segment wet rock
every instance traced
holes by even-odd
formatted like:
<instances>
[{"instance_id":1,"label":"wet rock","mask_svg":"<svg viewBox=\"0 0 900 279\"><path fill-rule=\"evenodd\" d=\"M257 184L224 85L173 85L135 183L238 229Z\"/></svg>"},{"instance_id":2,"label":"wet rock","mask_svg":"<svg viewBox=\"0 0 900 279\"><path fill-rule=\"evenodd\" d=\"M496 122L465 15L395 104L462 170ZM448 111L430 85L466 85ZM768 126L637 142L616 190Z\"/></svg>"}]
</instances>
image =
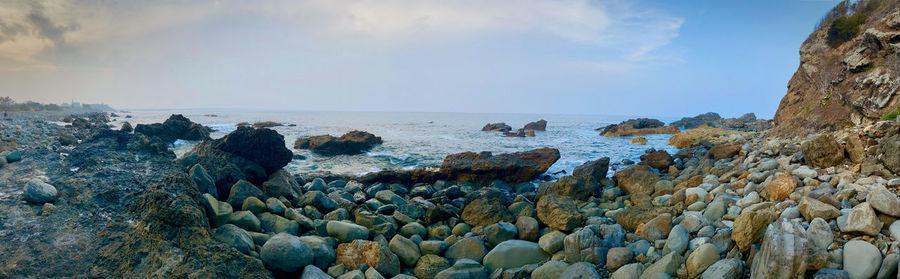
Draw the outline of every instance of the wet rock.
<instances>
[{"instance_id":1,"label":"wet rock","mask_svg":"<svg viewBox=\"0 0 900 279\"><path fill-rule=\"evenodd\" d=\"M218 227L223 225L229 222L233 211L232 207L227 203L218 201L213 197L207 193L202 195L201 199L201 203L203 206L209 219L210 226L214 227Z\"/></svg>"},{"instance_id":2,"label":"wet rock","mask_svg":"<svg viewBox=\"0 0 900 279\"><path fill-rule=\"evenodd\" d=\"M368 239L369 233L369 229L365 227L353 223L338 221L328 221L326 225L326 230L330 236L335 237L338 241L343 242L350 242L356 240L363 240Z\"/></svg>"},{"instance_id":3,"label":"wet rock","mask_svg":"<svg viewBox=\"0 0 900 279\"><path fill-rule=\"evenodd\" d=\"M498 268L509 268L520 267L528 264L541 263L551 256L539 248L537 243L520 240L508 240L499 244L490 251L484 258L484 265L489 270L494 270Z\"/></svg>"},{"instance_id":4,"label":"wet rock","mask_svg":"<svg viewBox=\"0 0 900 279\"><path fill-rule=\"evenodd\" d=\"M531 181L543 174L560 158L559 150L551 148L541 148L528 151L494 155L489 152L476 153L472 152L466 152L449 155L444 159L439 171L446 175L449 179L454 180L487 184L495 180L517 183Z\"/></svg>"},{"instance_id":5,"label":"wet rock","mask_svg":"<svg viewBox=\"0 0 900 279\"><path fill-rule=\"evenodd\" d=\"M653 186L659 179L659 175L650 170L646 166L634 165L634 166L630 166L614 174L614 178L617 182L619 187L627 193L631 194L638 193L646 194L648 195L653 193Z\"/></svg>"},{"instance_id":6,"label":"wet rock","mask_svg":"<svg viewBox=\"0 0 900 279\"><path fill-rule=\"evenodd\" d=\"M565 231L570 231L584 222L584 218L582 214L578 212L578 208L571 199L552 194L548 194L540 198L537 205L537 210L538 218L549 227L556 230Z\"/></svg>"},{"instance_id":7,"label":"wet rock","mask_svg":"<svg viewBox=\"0 0 900 279\"><path fill-rule=\"evenodd\" d=\"M482 265L475 261L468 259L459 259L451 267L440 272L435 275L434 279L487 279L489 273Z\"/></svg>"},{"instance_id":8,"label":"wet rock","mask_svg":"<svg viewBox=\"0 0 900 279\"><path fill-rule=\"evenodd\" d=\"M448 258L455 261L463 259L469 259L480 263L488 252L483 240L479 235L475 237L465 237L450 246L446 251L444 255Z\"/></svg>"},{"instance_id":9,"label":"wet rock","mask_svg":"<svg viewBox=\"0 0 900 279\"><path fill-rule=\"evenodd\" d=\"M845 226L840 229L845 232L850 232L861 233L873 236L878 235L883 225L883 224L877 217L874 211L868 202L863 202L853 208L848 215Z\"/></svg>"},{"instance_id":10,"label":"wet rock","mask_svg":"<svg viewBox=\"0 0 900 279\"><path fill-rule=\"evenodd\" d=\"M272 237L265 243L260 251L260 257L265 265L271 270L289 273L297 272L301 270L306 266L312 263L313 257L312 251L306 243L302 241L296 236L284 233L279 233Z\"/></svg>"},{"instance_id":11,"label":"wet rock","mask_svg":"<svg viewBox=\"0 0 900 279\"><path fill-rule=\"evenodd\" d=\"M353 269L363 268L363 264L375 269L381 274L385 276L393 276L399 274L401 269L399 258L386 247L381 246L378 242L363 240L353 240L352 242L339 244L336 250L337 257L336 264L342 264L347 267Z\"/></svg>"},{"instance_id":12,"label":"wet rock","mask_svg":"<svg viewBox=\"0 0 900 279\"><path fill-rule=\"evenodd\" d=\"M537 121L528 123L522 128L525 130L541 131L545 131L546 129L547 121L542 119Z\"/></svg>"},{"instance_id":13,"label":"wet rock","mask_svg":"<svg viewBox=\"0 0 900 279\"><path fill-rule=\"evenodd\" d=\"M245 230L231 224L227 224L214 230L213 237L217 240L224 243L230 247L234 248L245 254L250 254L251 251L254 251L254 245L252 240Z\"/></svg>"},{"instance_id":14,"label":"wet rock","mask_svg":"<svg viewBox=\"0 0 900 279\"><path fill-rule=\"evenodd\" d=\"M835 166L842 163L844 159L842 147L831 134L824 134L802 144L800 148L803 153L803 157L806 164L814 167L825 168Z\"/></svg>"},{"instance_id":15,"label":"wet rock","mask_svg":"<svg viewBox=\"0 0 900 279\"><path fill-rule=\"evenodd\" d=\"M579 166L574 169L572 174L576 177L580 177L584 178L589 181L598 182L602 179L606 177L608 170L610 160L609 157L603 157L596 160L586 162Z\"/></svg>"},{"instance_id":16,"label":"wet rock","mask_svg":"<svg viewBox=\"0 0 900 279\"><path fill-rule=\"evenodd\" d=\"M782 219L781 221L769 225L759 251L754 258L751 269L752 278L792 278L803 277L808 267L808 253L810 243L806 237L806 233L800 224L796 221Z\"/></svg>"},{"instance_id":17,"label":"wet rock","mask_svg":"<svg viewBox=\"0 0 900 279\"><path fill-rule=\"evenodd\" d=\"M37 179L30 179L25 185L23 193L23 197L25 201L37 204L41 204L55 202L58 196L58 192L56 188L49 184L43 182Z\"/></svg>"},{"instance_id":18,"label":"wet rock","mask_svg":"<svg viewBox=\"0 0 900 279\"><path fill-rule=\"evenodd\" d=\"M881 252L873 245L867 242L858 240L851 240L846 243L843 248L843 258L844 270L849 274L851 279L871 278L876 275L882 262Z\"/></svg>"},{"instance_id":19,"label":"wet rock","mask_svg":"<svg viewBox=\"0 0 900 279\"><path fill-rule=\"evenodd\" d=\"M512 130L512 129L513 128L505 123L501 122L499 123L491 123L487 124L483 127L481 131L506 132L508 132Z\"/></svg>"},{"instance_id":20,"label":"wet rock","mask_svg":"<svg viewBox=\"0 0 900 279\"><path fill-rule=\"evenodd\" d=\"M294 149L308 149L319 154L332 156L333 155L352 155L361 153L369 150L376 145L383 143L381 138L367 132L354 130L339 137L328 135L313 136L308 138L301 138L295 141Z\"/></svg>"},{"instance_id":21,"label":"wet rock","mask_svg":"<svg viewBox=\"0 0 900 279\"><path fill-rule=\"evenodd\" d=\"M245 230L257 232L261 231L261 222L252 212L248 211L239 211L232 214L229 219L229 223L233 224Z\"/></svg>"},{"instance_id":22,"label":"wet rock","mask_svg":"<svg viewBox=\"0 0 900 279\"><path fill-rule=\"evenodd\" d=\"M462 212L461 217L464 222L472 226L485 226L500 222L511 222L514 220L512 215L506 206L508 202L508 197L500 191L492 189L486 189L481 192L467 197L467 202Z\"/></svg>"},{"instance_id":23,"label":"wet rock","mask_svg":"<svg viewBox=\"0 0 900 279\"><path fill-rule=\"evenodd\" d=\"M257 214L264 212L267 208L265 203L260 200L259 198L250 196L246 198L241 205L241 209L252 212L252 213Z\"/></svg>"}]
</instances>

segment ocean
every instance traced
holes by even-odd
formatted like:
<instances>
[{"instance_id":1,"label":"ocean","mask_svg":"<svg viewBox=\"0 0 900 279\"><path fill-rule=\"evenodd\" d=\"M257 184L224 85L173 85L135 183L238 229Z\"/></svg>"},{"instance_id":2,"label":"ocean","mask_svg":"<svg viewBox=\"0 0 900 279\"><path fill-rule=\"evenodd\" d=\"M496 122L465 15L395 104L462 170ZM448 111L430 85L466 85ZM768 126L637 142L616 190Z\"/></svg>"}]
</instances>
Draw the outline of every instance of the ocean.
<instances>
[{"instance_id":1,"label":"ocean","mask_svg":"<svg viewBox=\"0 0 900 279\"><path fill-rule=\"evenodd\" d=\"M303 155L307 159L295 159L287 167L293 174L314 171L327 171L338 174L361 174L389 169L407 169L440 165L444 157L450 154L468 151L490 151L496 154L528 150L543 147L552 147L560 150L561 157L547 173L570 172L583 162L609 156L612 162L619 162L624 159L639 161L639 157L648 148L662 149L673 153L678 150L668 144L669 135L647 135L647 145L632 144L629 137L612 138L600 136L596 128L620 122L635 117L592 115L467 113L379 112L273 111L232 110L214 109L190 109L185 110L132 110L114 119L114 125L120 125L125 121L135 124L162 122L172 114L182 114L193 121L213 128L212 138L221 137L234 130L236 123L270 121L297 125L271 128L284 135L287 147L296 154ZM293 150L293 143L297 138L325 134L339 136L351 130L363 130L381 137L385 142L362 155L320 156L305 150ZM535 137L505 137L495 132L484 132L480 129L487 123L504 122L516 129L540 118L548 121L546 132L537 131ZM172 147L179 157L192 149L196 142L178 141ZM667 123L676 119L659 118ZM125 119L130 114L133 118Z\"/></svg>"}]
</instances>

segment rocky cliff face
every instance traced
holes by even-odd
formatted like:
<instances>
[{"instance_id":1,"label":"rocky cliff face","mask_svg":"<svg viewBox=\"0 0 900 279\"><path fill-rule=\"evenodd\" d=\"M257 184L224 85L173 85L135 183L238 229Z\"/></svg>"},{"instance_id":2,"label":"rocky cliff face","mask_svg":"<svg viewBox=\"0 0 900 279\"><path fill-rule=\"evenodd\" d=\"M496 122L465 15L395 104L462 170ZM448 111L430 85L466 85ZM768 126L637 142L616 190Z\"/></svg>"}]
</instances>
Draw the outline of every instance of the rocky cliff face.
<instances>
[{"instance_id":1,"label":"rocky cliff face","mask_svg":"<svg viewBox=\"0 0 900 279\"><path fill-rule=\"evenodd\" d=\"M900 97L896 97L900 88L900 14L900 2L871 0L850 4L843 2L833 9L823 20L818 27L800 47L800 66L788 84L788 91L781 101L774 119L776 124L774 135L792 136L869 124L882 119L887 114L897 111L900 106Z\"/></svg>"}]
</instances>

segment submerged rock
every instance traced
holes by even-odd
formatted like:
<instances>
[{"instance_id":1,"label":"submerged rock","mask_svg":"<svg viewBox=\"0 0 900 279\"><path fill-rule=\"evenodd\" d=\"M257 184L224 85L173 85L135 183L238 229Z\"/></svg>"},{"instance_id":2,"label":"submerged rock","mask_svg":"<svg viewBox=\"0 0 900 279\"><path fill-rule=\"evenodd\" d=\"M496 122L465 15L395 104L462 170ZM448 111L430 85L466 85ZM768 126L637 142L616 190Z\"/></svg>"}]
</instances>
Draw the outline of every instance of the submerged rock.
<instances>
[{"instance_id":1,"label":"submerged rock","mask_svg":"<svg viewBox=\"0 0 900 279\"><path fill-rule=\"evenodd\" d=\"M383 142L381 138L367 132L354 130L339 137L335 137L330 135L321 135L297 139L294 144L294 149L308 149L316 153L324 155L350 155L359 154L370 149Z\"/></svg>"}]
</instances>

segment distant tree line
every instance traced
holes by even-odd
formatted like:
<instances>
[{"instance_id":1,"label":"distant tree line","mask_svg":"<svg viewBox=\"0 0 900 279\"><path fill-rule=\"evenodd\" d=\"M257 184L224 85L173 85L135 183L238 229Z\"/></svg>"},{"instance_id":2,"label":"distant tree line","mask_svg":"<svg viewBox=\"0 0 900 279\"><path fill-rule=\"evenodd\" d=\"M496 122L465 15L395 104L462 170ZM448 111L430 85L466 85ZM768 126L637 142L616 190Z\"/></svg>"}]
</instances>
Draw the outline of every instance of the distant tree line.
<instances>
[{"instance_id":1,"label":"distant tree line","mask_svg":"<svg viewBox=\"0 0 900 279\"><path fill-rule=\"evenodd\" d=\"M15 102L12 98L7 96L3 97L0 97L0 110L7 111L15 112L26 111L59 111L63 109L57 104L43 104L31 101L29 101L22 103Z\"/></svg>"}]
</instances>

